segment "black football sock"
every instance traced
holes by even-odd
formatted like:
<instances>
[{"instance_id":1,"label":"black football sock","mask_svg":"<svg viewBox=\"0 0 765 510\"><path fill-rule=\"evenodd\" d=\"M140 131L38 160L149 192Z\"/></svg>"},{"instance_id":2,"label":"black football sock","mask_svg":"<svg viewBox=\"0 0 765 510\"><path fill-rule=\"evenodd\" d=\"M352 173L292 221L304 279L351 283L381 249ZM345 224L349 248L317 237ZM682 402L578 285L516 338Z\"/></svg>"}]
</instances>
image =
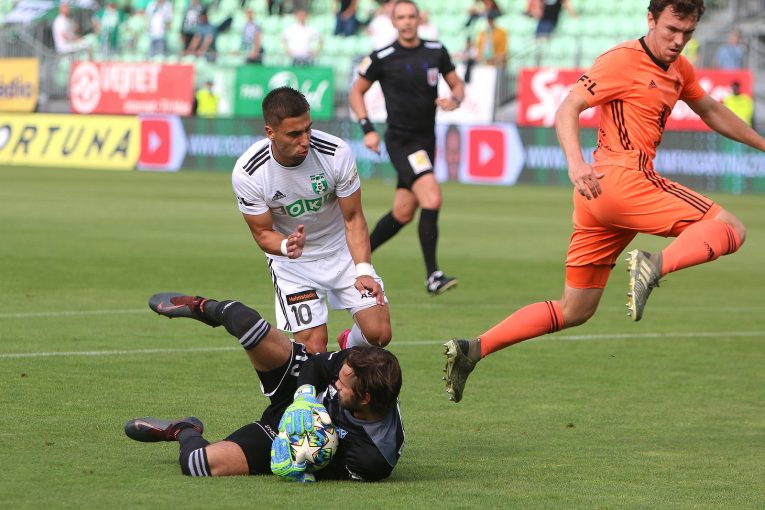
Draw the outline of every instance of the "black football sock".
<instances>
[{"instance_id":1,"label":"black football sock","mask_svg":"<svg viewBox=\"0 0 765 510\"><path fill-rule=\"evenodd\" d=\"M222 324L231 335L235 336L246 350L254 348L270 331L271 325L255 310L239 302L230 300L222 301L207 300L203 303L202 312L206 318L218 324Z\"/></svg>"},{"instance_id":2,"label":"black football sock","mask_svg":"<svg viewBox=\"0 0 765 510\"><path fill-rule=\"evenodd\" d=\"M201 434L197 429L191 427L182 430L178 435L178 439L180 443L180 448L179 463L183 474L191 476L211 476L205 447L210 444Z\"/></svg>"},{"instance_id":3,"label":"black football sock","mask_svg":"<svg viewBox=\"0 0 765 510\"><path fill-rule=\"evenodd\" d=\"M428 276L439 269L436 260L436 252L438 236L438 227L437 223L439 210L435 209L426 209L422 208L418 228L420 242Z\"/></svg>"},{"instance_id":4,"label":"black football sock","mask_svg":"<svg viewBox=\"0 0 765 510\"><path fill-rule=\"evenodd\" d=\"M379 220L370 236L370 240L371 250L374 251L381 245L397 234L404 225L396 220L393 216L392 211L390 211Z\"/></svg>"}]
</instances>

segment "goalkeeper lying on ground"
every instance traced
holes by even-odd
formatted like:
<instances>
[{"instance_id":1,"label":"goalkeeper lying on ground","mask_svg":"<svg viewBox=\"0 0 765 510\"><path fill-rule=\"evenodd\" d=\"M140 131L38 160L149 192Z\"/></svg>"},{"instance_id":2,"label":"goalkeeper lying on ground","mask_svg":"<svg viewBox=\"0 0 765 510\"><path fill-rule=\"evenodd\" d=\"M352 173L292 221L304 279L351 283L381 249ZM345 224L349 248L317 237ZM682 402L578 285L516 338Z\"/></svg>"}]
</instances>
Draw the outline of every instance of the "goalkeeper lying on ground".
<instances>
[{"instance_id":1,"label":"goalkeeper lying on ground","mask_svg":"<svg viewBox=\"0 0 765 510\"><path fill-rule=\"evenodd\" d=\"M157 313L172 318L180 317L193 318L214 327L222 325L240 341L257 373L264 393L271 401L260 419L239 429L220 442L210 443L202 437L203 425L197 418L189 417L173 421L147 417L130 420L125 426L125 433L132 439L143 442L180 441L180 468L184 474L194 476L217 476L273 473L292 481L311 482L317 479L349 479L365 481L382 480L390 475L400 455L404 441L404 431L398 407L398 397L402 382L400 366L394 354L377 347L356 347L338 352L309 355L303 345L293 342L263 319L256 311L236 301L219 301L172 293L153 295L148 305ZM340 444L333 460L327 467L315 473L306 472L306 462L296 463L286 438L277 437L279 430L298 435L313 426L312 411L325 408L338 432Z\"/></svg>"}]
</instances>

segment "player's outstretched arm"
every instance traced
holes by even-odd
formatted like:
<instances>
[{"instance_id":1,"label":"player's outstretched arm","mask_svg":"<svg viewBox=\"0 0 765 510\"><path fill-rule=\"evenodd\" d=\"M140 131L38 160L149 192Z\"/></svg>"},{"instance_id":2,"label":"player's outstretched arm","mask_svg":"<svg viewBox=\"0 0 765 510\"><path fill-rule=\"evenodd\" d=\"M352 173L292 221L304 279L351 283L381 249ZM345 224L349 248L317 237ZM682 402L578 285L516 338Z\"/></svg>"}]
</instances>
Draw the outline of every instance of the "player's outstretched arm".
<instances>
[{"instance_id":1,"label":"player's outstretched arm","mask_svg":"<svg viewBox=\"0 0 765 510\"><path fill-rule=\"evenodd\" d=\"M337 198L344 218L347 244L351 255L357 269L357 276L355 287L362 293L369 291L376 299L377 304L385 305L384 293L379 283L373 278L371 268L371 250L369 238L368 226L363 213L361 202L361 188L347 197Z\"/></svg>"},{"instance_id":2,"label":"player's outstretched arm","mask_svg":"<svg viewBox=\"0 0 765 510\"><path fill-rule=\"evenodd\" d=\"M707 94L703 98L697 101L686 101L692 110L699 115L704 122L710 127L719 133L731 139L748 145L761 151L765 151L765 140L746 123L737 116L724 105Z\"/></svg>"}]
</instances>

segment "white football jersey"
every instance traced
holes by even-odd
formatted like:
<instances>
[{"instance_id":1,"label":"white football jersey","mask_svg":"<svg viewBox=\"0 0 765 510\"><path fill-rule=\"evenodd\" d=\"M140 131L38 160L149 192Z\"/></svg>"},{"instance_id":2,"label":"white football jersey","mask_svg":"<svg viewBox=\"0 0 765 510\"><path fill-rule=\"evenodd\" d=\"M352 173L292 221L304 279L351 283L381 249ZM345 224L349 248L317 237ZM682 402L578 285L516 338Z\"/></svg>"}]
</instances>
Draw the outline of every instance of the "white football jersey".
<instances>
[{"instance_id":1,"label":"white football jersey","mask_svg":"<svg viewBox=\"0 0 765 510\"><path fill-rule=\"evenodd\" d=\"M302 163L294 167L286 167L279 164L271 154L271 141L267 138L253 144L236 162L232 177L233 187L241 213L257 216L271 210L275 230L287 237L302 223L305 227L306 243L301 256L298 260L316 260L327 256L339 250L347 250L344 219L337 201L337 197L348 197L361 187L354 158L348 146L342 139L315 129L311 133L308 155ZM288 259L281 256L266 254L270 258Z\"/></svg>"}]
</instances>

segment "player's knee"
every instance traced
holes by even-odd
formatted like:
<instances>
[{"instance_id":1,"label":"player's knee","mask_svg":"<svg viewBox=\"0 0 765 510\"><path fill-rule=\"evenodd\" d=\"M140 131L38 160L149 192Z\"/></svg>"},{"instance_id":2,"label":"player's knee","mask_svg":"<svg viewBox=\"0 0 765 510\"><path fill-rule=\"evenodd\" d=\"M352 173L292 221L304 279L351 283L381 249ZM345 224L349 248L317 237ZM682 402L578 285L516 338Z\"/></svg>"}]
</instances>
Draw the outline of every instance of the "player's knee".
<instances>
[{"instance_id":1,"label":"player's knee","mask_svg":"<svg viewBox=\"0 0 765 510\"><path fill-rule=\"evenodd\" d=\"M325 337L311 336L311 337L300 339L296 337L295 340L299 343L303 344L307 348L308 352L313 354L318 353L327 352L328 339Z\"/></svg>"},{"instance_id":2,"label":"player's knee","mask_svg":"<svg viewBox=\"0 0 765 510\"><path fill-rule=\"evenodd\" d=\"M738 236L738 242L736 248L736 250L742 246L746 238L746 228L743 223L739 221L738 224L733 226Z\"/></svg>"},{"instance_id":3,"label":"player's knee","mask_svg":"<svg viewBox=\"0 0 765 510\"><path fill-rule=\"evenodd\" d=\"M392 330L390 324L377 324L369 331L363 331L364 336L369 344L380 347L385 347L390 343L392 336Z\"/></svg>"},{"instance_id":4,"label":"player's knee","mask_svg":"<svg viewBox=\"0 0 765 510\"><path fill-rule=\"evenodd\" d=\"M725 210L723 211L714 218L727 224L732 228L733 228L737 236L737 243L729 253L733 253L743 245L746 237L746 228L742 221L738 219L735 215Z\"/></svg>"},{"instance_id":5,"label":"player's knee","mask_svg":"<svg viewBox=\"0 0 765 510\"><path fill-rule=\"evenodd\" d=\"M393 212L393 216L396 221L402 225L405 225L409 223L413 220L416 209L416 207L398 207Z\"/></svg>"},{"instance_id":6,"label":"player's knee","mask_svg":"<svg viewBox=\"0 0 765 510\"><path fill-rule=\"evenodd\" d=\"M564 324L562 329L581 325L587 322L594 314L597 308L597 304L584 306L580 305L567 307L564 302L563 307L563 312Z\"/></svg>"}]
</instances>

